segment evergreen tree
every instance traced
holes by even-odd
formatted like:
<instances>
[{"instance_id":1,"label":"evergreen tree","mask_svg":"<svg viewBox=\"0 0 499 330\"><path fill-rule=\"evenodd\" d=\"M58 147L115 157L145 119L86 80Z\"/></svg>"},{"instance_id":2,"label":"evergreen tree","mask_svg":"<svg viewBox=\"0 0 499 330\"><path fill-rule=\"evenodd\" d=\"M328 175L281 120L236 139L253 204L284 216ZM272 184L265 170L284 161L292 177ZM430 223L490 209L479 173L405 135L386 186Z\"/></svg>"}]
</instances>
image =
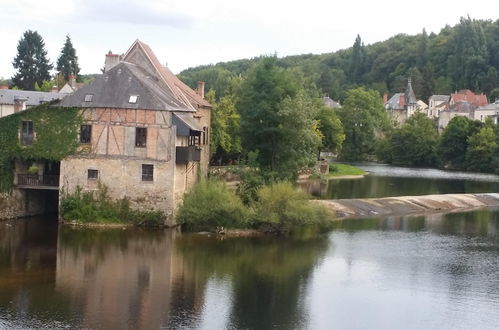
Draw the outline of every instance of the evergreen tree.
<instances>
[{"instance_id":1,"label":"evergreen tree","mask_svg":"<svg viewBox=\"0 0 499 330\"><path fill-rule=\"evenodd\" d=\"M350 76L351 80L355 83L360 83L361 79L364 72L365 60L365 53L364 44L362 43L360 35L357 36L352 49L352 53L350 65Z\"/></svg>"},{"instance_id":2,"label":"evergreen tree","mask_svg":"<svg viewBox=\"0 0 499 330\"><path fill-rule=\"evenodd\" d=\"M33 90L36 82L40 86L42 85L44 80L50 80L50 74L49 72L53 67L47 58L47 53L43 39L36 31L28 30L24 32L23 37L19 40L17 48L18 53L14 59L13 64L14 68L18 70L12 78L13 85L21 89L28 90Z\"/></svg>"},{"instance_id":3,"label":"evergreen tree","mask_svg":"<svg viewBox=\"0 0 499 330\"><path fill-rule=\"evenodd\" d=\"M63 74L65 80L69 82L69 76L73 76L77 77L80 71L80 67L78 65L78 59L76 55L76 51L72 44L71 40L69 35L66 35L66 39L63 47L57 61L57 70Z\"/></svg>"}]
</instances>

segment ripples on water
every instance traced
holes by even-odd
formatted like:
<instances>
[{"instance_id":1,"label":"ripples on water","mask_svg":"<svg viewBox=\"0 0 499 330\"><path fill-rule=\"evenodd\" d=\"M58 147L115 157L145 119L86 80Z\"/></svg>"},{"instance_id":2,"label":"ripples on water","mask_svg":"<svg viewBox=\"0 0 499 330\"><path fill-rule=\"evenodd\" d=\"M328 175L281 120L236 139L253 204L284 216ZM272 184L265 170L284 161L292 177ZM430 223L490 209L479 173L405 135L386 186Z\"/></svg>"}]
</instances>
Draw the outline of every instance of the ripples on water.
<instances>
[{"instance_id":1,"label":"ripples on water","mask_svg":"<svg viewBox=\"0 0 499 330\"><path fill-rule=\"evenodd\" d=\"M111 230L60 228L44 219L20 220L0 224L0 328L22 328L157 329L366 329L496 329L499 322L499 211L483 211L427 217L348 220L337 222L333 231L323 237L311 238L218 239L198 234L181 234L175 231Z\"/></svg>"}]
</instances>

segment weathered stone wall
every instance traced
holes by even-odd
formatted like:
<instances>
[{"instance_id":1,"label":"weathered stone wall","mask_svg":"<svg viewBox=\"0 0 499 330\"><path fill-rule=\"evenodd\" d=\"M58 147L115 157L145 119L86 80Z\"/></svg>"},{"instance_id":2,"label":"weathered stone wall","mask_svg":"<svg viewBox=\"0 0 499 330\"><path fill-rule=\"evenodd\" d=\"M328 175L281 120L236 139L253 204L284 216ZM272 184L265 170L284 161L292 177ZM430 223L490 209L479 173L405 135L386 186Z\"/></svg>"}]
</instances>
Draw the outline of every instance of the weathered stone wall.
<instances>
[{"instance_id":1,"label":"weathered stone wall","mask_svg":"<svg viewBox=\"0 0 499 330\"><path fill-rule=\"evenodd\" d=\"M210 149L210 143L211 129L210 125L211 121L211 110L206 108L201 108L197 111L200 116L200 122L201 126L207 128L207 138L206 136L207 143L204 145L202 145L201 157L200 166L201 173L205 178L208 174L209 162L211 154Z\"/></svg>"},{"instance_id":2,"label":"weathered stone wall","mask_svg":"<svg viewBox=\"0 0 499 330\"><path fill-rule=\"evenodd\" d=\"M110 197L117 200L127 197L130 201L131 207L138 210L147 211L160 211L168 216L167 224L171 224L171 215L174 210L174 165L173 161L166 162L147 159L126 159L102 157L85 157L81 156L65 158L61 163L60 185L63 193L73 193L79 186L85 191L97 190L99 182L107 187ZM150 164L154 166L154 181L142 181L142 164ZM98 170L98 180L88 179L88 169Z\"/></svg>"},{"instance_id":3,"label":"weathered stone wall","mask_svg":"<svg viewBox=\"0 0 499 330\"><path fill-rule=\"evenodd\" d=\"M24 190L14 189L11 194L0 193L0 219L10 219L14 218L38 215L57 210L57 191L29 190Z\"/></svg>"}]
</instances>

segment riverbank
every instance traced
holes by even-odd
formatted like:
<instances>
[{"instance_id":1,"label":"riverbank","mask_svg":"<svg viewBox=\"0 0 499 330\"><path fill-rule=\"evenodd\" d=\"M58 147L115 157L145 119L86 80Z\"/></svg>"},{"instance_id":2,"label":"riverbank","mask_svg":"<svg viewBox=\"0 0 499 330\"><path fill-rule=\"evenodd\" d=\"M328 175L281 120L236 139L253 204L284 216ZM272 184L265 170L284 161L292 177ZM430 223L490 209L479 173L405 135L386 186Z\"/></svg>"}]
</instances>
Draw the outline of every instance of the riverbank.
<instances>
[{"instance_id":1,"label":"riverbank","mask_svg":"<svg viewBox=\"0 0 499 330\"><path fill-rule=\"evenodd\" d=\"M358 199L316 200L313 202L323 206L336 213L336 219L360 217L419 215L434 213L442 213L459 212L490 207L499 207L499 194L493 193L485 193L483 194L454 194L411 196L405 196L378 198Z\"/></svg>"}]
</instances>

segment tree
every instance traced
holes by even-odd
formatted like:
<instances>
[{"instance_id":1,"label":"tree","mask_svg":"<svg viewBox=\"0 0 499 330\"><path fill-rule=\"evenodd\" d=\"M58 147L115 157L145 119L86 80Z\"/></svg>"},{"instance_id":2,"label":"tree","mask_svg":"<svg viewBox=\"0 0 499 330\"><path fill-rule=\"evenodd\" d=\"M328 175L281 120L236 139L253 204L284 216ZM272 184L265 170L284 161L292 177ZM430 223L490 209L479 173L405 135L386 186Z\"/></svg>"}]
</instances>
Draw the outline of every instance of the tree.
<instances>
[{"instance_id":1,"label":"tree","mask_svg":"<svg viewBox=\"0 0 499 330\"><path fill-rule=\"evenodd\" d=\"M345 138L340 155L340 158L347 160L365 160L367 156L373 153L376 137L376 133L387 129L389 125L389 121L387 113L383 105L380 95L375 90L367 90L363 88L358 88L348 91L343 107L338 110L338 113L344 128Z\"/></svg>"},{"instance_id":2,"label":"tree","mask_svg":"<svg viewBox=\"0 0 499 330\"><path fill-rule=\"evenodd\" d=\"M273 170L277 169L277 155L281 139L279 128L280 123L278 113L281 102L287 97L294 97L298 90L298 86L287 71L276 66L276 57L265 57L248 72L247 76L240 89L239 97L237 105L241 116L241 126L242 142L245 152L258 151L258 162L262 167Z\"/></svg>"},{"instance_id":3,"label":"tree","mask_svg":"<svg viewBox=\"0 0 499 330\"><path fill-rule=\"evenodd\" d=\"M328 108L323 106L320 110L317 118L318 122L318 128L321 133L322 140L322 144L321 146L322 150L331 152L335 153L339 152L343 143L345 136L342 124L339 118L335 113L334 109Z\"/></svg>"},{"instance_id":4,"label":"tree","mask_svg":"<svg viewBox=\"0 0 499 330\"><path fill-rule=\"evenodd\" d=\"M72 44L71 40L69 35L66 35L66 39L63 47L59 56L57 60L57 70L63 75L65 80L68 81L70 76L75 76L75 79L79 75L80 69L78 65L78 58L76 55L76 51Z\"/></svg>"},{"instance_id":5,"label":"tree","mask_svg":"<svg viewBox=\"0 0 499 330\"><path fill-rule=\"evenodd\" d=\"M436 151L438 140L438 133L434 122L421 112L417 112L407 120L401 128L395 129L389 140L391 147L391 159L393 163L412 166L435 166L437 158Z\"/></svg>"},{"instance_id":6,"label":"tree","mask_svg":"<svg viewBox=\"0 0 499 330\"><path fill-rule=\"evenodd\" d=\"M438 153L444 166L449 166L456 169L461 169L465 167L465 157L468 146L468 137L477 132L480 128L481 123L473 121L463 116L456 116L450 120L448 125L444 130L441 136L438 148Z\"/></svg>"},{"instance_id":7,"label":"tree","mask_svg":"<svg viewBox=\"0 0 499 330\"><path fill-rule=\"evenodd\" d=\"M42 85L44 80L50 80L50 76L49 72L53 67L47 58L47 53L43 39L36 31L28 30L24 32L23 37L19 40L17 48L18 53L14 59L13 65L17 72L12 78L13 85L24 90L33 90L36 82L40 86Z\"/></svg>"},{"instance_id":8,"label":"tree","mask_svg":"<svg viewBox=\"0 0 499 330\"><path fill-rule=\"evenodd\" d=\"M361 79L364 72L365 62L365 48L363 43L362 43L360 35L357 35L354 44L352 48L352 53L350 65L350 69L349 71L351 80L355 83L360 83Z\"/></svg>"},{"instance_id":9,"label":"tree","mask_svg":"<svg viewBox=\"0 0 499 330\"><path fill-rule=\"evenodd\" d=\"M497 147L496 138L494 131L492 127L484 126L479 131L468 138L468 148L466 154L466 169L472 171L489 172L493 170L493 161L494 153Z\"/></svg>"}]
</instances>

